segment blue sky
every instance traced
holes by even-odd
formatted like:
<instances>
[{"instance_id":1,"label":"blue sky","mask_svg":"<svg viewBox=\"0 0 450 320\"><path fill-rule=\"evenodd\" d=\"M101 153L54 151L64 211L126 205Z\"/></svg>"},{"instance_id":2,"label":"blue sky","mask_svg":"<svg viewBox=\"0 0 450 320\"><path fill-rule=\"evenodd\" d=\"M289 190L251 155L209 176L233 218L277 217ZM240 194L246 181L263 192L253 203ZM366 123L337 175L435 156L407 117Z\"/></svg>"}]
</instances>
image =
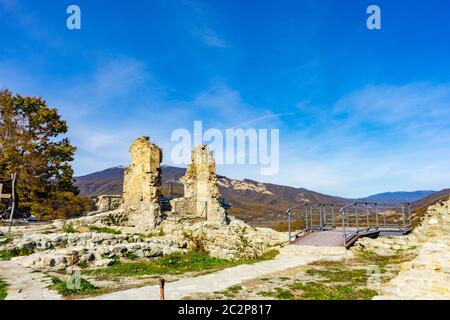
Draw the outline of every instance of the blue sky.
<instances>
[{"instance_id":1,"label":"blue sky","mask_svg":"<svg viewBox=\"0 0 450 320\"><path fill-rule=\"evenodd\" d=\"M165 163L170 165L171 132L178 128L192 129L194 120L202 120L205 128L280 128L280 172L273 176L260 176L258 166L219 166L219 173L235 178L246 178L306 188L335 195L354 197L394 190L441 189L450 185L450 3L440 0L396 1L332 0L312 1L219 1L163 0L141 1L44 0L36 1L0 0L0 86L22 94L42 96L69 121L69 136L78 149L74 166L78 175L129 163L128 145L138 136L147 135L165 150ZM378 4L382 11L382 30L372 32L366 28L366 8L371 4ZM82 31L69 31L66 27L66 8L71 4L79 5L82 12Z\"/></svg>"}]
</instances>

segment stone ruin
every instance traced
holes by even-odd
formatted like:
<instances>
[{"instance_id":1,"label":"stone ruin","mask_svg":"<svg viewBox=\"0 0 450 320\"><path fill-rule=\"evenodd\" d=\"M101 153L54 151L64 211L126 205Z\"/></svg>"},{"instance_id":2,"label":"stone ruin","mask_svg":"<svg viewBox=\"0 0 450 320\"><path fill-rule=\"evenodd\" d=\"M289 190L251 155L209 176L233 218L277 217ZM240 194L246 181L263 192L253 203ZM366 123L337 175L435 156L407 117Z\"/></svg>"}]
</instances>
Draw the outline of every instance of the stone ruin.
<instances>
[{"instance_id":1,"label":"stone ruin","mask_svg":"<svg viewBox=\"0 0 450 320\"><path fill-rule=\"evenodd\" d=\"M128 214L129 224L139 227L156 227L162 220L162 215L160 203L161 199L161 170L162 152L159 147L151 143L148 137L141 137L134 142L130 149L133 164L125 170L123 193L123 208ZM216 174L216 164L212 153L206 145L200 145L193 150L191 161L182 180L184 184L184 197L172 200L171 203L172 209L171 213L180 216L189 216L195 218L202 218L208 221L226 222L226 214L225 209L221 207L220 202L221 197Z\"/></svg>"},{"instance_id":2,"label":"stone ruin","mask_svg":"<svg viewBox=\"0 0 450 320\"><path fill-rule=\"evenodd\" d=\"M97 212L103 212L115 210L119 208L121 206L122 202L122 196L118 195L101 195L95 198L95 207L97 208Z\"/></svg>"},{"instance_id":3,"label":"stone ruin","mask_svg":"<svg viewBox=\"0 0 450 320\"><path fill-rule=\"evenodd\" d=\"M82 263L98 267L105 267L113 265L116 257L122 257L126 259L129 254L142 258L154 258L177 252L188 252L201 243L211 256L231 260L252 259L261 255L271 248L277 248L285 242L286 236L271 229L254 228L237 219L227 218L225 210L220 204L220 195L216 173L216 166L212 153L205 144L197 147L192 151L192 159L183 178L185 192L185 196L171 201L172 211L163 215L161 204L161 169L162 153L159 147L151 143L149 137L142 137L133 142L130 148L132 163L124 172L123 196L107 195L97 197L97 210L84 216L65 221L57 220L52 225L58 232L49 234L37 233L15 238L10 242L0 242L0 250L32 250L33 254L23 257L22 263L26 266L39 270L57 270ZM121 233L115 234L94 231L92 227L108 227ZM69 233L64 230L68 225L72 227L77 233Z\"/></svg>"},{"instance_id":4,"label":"stone ruin","mask_svg":"<svg viewBox=\"0 0 450 320\"><path fill-rule=\"evenodd\" d=\"M155 227L161 222L161 209L160 205L161 197L161 174L162 150L156 145L151 143L149 137L141 137L134 141L130 148L132 163L124 172L123 196L123 208L128 215L128 222L131 226L148 228Z\"/></svg>"},{"instance_id":5,"label":"stone ruin","mask_svg":"<svg viewBox=\"0 0 450 320\"><path fill-rule=\"evenodd\" d=\"M215 221L226 222L226 213L225 209L221 207L220 202L221 195L219 190L216 172L216 164L212 153L206 145L200 145L193 150L191 161L182 180L184 184L184 197L176 199L171 201L172 213L178 215L182 214L200 218L210 221Z\"/></svg>"},{"instance_id":6,"label":"stone ruin","mask_svg":"<svg viewBox=\"0 0 450 320\"><path fill-rule=\"evenodd\" d=\"M189 218L217 222L227 222L226 211L220 204L221 195L219 190L216 172L216 164L212 153L206 145L201 145L193 149L191 161L182 180L184 184L184 197L171 200L171 211L163 215L161 204L162 175L161 171L162 151L157 145L151 143L149 137L141 137L133 142L130 149L132 164L124 171L123 196L104 195L97 197L96 202L97 212L104 212L117 209L120 205L120 211L126 216L127 226L142 229L155 229L164 219L174 215L180 218Z\"/></svg>"}]
</instances>

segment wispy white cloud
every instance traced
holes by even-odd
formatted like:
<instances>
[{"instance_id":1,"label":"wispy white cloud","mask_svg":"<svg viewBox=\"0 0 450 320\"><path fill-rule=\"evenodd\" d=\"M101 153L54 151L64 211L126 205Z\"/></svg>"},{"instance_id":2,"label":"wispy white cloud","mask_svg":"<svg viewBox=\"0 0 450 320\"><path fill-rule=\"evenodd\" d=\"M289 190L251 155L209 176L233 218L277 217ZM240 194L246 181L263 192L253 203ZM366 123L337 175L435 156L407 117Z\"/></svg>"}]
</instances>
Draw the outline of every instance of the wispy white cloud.
<instances>
[{"instance_id":1,"label":"wispy white cloud","mask_svg":"<svg viewBox=\"0 0 450 320\"><path fill-rule=\"evenodd\" d=\"M341 99L335 106L334 111L347 114L349 119L354 119L359 120L366 118L370 121L376 121L386 124L393 125L407 121L415 122L419 121L423 121L427 124L438 120L442 117L450 116L450 84L438 85L434 85L427 83L414 83L402 86L392 86L384 85L376 86L372 85L364 88Z\"/></svg>"},{"instance_id":2,"label":"wispy white cloud","mask_svg":"<svg viewBox=\"0 0 450 320\"><path fill-rule=\"evenodd\" d=\"M195 30L194 33L195 36L202 40L202 41L205 45L214 47L223 48L227 48L228 46L225 41L225 40L218 36L218 35L215 31L210 28L204 28L206 29L199 30Z\"/></svg>"},{"instance_id":3,"label":"wispy white cloud","mask_svg":"<svg viewBox=\"0 0 450 320\"><path fill-rule=\"evenodd\" d=\"M78 175L129 162L128 146L139 135L149 135L154 142L163 147L166 156L174 144L170 140L171 131L180 127L192 130L193 120L204 120L205 128L281 128L280 173L275 176L260 176L258 167L219 165L219 173L238 178L246 178L313 189L321 192L351 197L357 197L384 191L446 188L450 179L450 84L409 84L401 86L369 86L343 96L332 106L314 105L312 101L303 101L287 113L278 114L245 101L240 92L223 81L216 81L187 100L173 100L164 95L164 86L154 79L144 62L127 57L119 57L102 63L81 81L69 78L65 83L49 81L11 61L0 61L0 86L7 87L26 95L42 95L53 105L59 107L64 117L69 120L70 137L78 148L75 166ZM171 164L167 156L164 163Z\"/></svg>"},{"instance_id":4,"label":"wispy white cloud","mask_svg":"<svg viewBox=\"0 0 450 320\"><path fill-rule=\"evenodd\" d=\"M274 182L306 187L328 193L351 197L361 196L386 191L447 188L450 180L450 161L446 161L450 155L450 84L433 85L412 83L401 86L368 86L344 96L331 107L315 106L307 101L298 104L298 122L304 122L289 133L290 138L282 141L283 155L280 175L272 178Z\"/></svg>"},{"instance_id":5,"label":"wispy white cloud","mask_svg":"<svg viewBox=\"0 0 450 320\"><path fill-rule=\"evenodd\" d=\"M138 88L150 79L150 75L146 68L145 64L143 62L127 57L121 57L110 61L105 64L100 66L95 73L95 87L97 90L99 95L122 95L127 93L131 90Z\"/></svg>"}]
</instances>

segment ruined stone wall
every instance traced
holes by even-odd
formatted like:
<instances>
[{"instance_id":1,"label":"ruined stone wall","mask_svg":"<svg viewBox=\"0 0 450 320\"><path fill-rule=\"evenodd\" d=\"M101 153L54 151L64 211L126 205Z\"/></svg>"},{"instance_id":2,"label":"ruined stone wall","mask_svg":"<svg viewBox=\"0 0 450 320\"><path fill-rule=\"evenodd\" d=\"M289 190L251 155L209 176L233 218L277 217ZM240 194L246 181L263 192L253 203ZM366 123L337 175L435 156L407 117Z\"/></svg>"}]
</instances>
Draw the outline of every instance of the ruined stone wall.
<instances>
[{"instance_id":1,"label":"ruined stone wall","mask_svg":"<svg viewBox=\"0 0 450 320\"><path fill-rule=\"evenodd\" d=\"M148 228L155 227L160 223L161 215L160 201L161 199L161 170L160 165L162 161L162 150L156 145L151 143L149 137L141 137L134 141L130 148L132 163L125 171L124 176L123 199L123 208L129 215L129 223L134 226Z\"/></svg>"},{"instance_id":2,"label":"ruined stone wall","mask_svg":"<svg viewBox=\"0 0 450 320\"><path fill-rule=\"evenodd\" d=\"M173 212L179 213L190 214L194 216L203 217L210 221L225 221L225 211L220 205L219 201L221 197L216 174L216 164L212 153L206 145L200 145L193 150L191 161L183 178L185 198L180 199L176 199L172 201Z\"/></svg>"},{"instance_id":3,"label":"ruined stone wall","mask_svg":"<svg viewBox=\"0 0 450 320\"><path fill-rule=\"evenodd\" d=\"M96 209L98 212L102 212L114 210L118 209L122 203L122 196L116 195L101 195L95 198L95 205Z\"/></svg>"}]
</instances>

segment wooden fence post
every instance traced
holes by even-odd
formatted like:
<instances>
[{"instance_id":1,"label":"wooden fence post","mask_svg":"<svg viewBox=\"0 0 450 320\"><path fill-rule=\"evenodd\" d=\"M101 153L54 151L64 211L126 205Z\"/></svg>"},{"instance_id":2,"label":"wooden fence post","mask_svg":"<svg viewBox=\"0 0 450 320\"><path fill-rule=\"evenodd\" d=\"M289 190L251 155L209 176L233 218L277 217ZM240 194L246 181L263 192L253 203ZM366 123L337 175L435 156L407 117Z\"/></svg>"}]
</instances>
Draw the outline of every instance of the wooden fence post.
<instances>
[{"instance_id":1,"label":"wooden fence post","mask_svg":"<svg viewBox=\"0 0 450 320\"><path fill-rule=\"evenodd\" d=\"M160 278L159 283L160 281L160 300L165 300L165 280L164 278Z\"/></svg>"}]
</instances>

